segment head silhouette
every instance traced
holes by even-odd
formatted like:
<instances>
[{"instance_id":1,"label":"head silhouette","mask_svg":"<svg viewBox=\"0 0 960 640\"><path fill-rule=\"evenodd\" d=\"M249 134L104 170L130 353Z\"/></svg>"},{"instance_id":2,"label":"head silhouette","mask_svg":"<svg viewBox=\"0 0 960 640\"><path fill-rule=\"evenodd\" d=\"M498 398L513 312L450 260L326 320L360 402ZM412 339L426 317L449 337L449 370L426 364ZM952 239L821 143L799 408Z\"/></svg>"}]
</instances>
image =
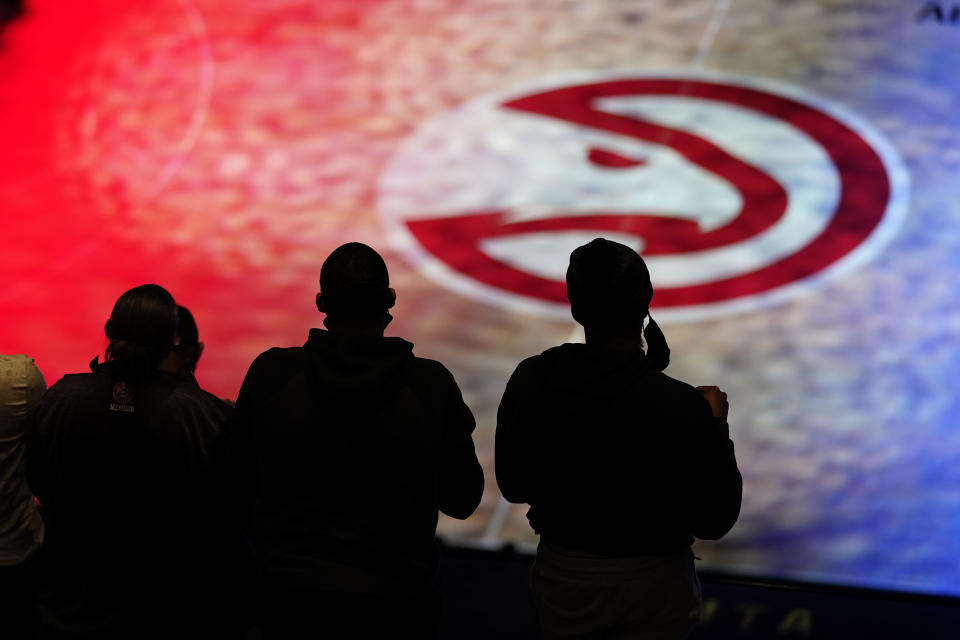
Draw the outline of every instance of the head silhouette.
<instances>
[{"instance_id":1,"label":"head silhouette","mask_svg":"<svg viewBox=\"0 0 960 640\"><path fill-rule=\"evenodd\" d=\"M331 253L322 266L320 277L321 292L317 295L317 308L328 315L324 323L330 328L331 323L335 325L378 325L385 322L387 311L395 303L395 293L389 286L389 277L385 262L375 250L362 243L352 242L340 246Z\"/></svg>"},{"instance_id":2,"label":"head silhouette","mask_svg":"<svg viewBox=\"0 0 960 640\"><path fill-rule=\"evenodd\" d=\"M124 381L135 382L156 369L172 348L177 330L177 306L171 294L157 284L147 284L133 288L122 294L115 304L105 327L105 334L109 341L105 356L107 362L112 364L114 375Z\"/></svg>"},{"instance_id":3,"label":"head silhouette","mask_svg":"<svg viewBox=\"0 0 960 640\"><path fill-rule=\"evenodd\" d=\"M177 346L182 349L187 349L195 347L199 344L199 340L198 327L192 314L188 308L178 304L177 307L178 315Z\"/></svg>"},{"instance_id":4,"label":"head silhouette","mask_svg":"<svg viewBox=\"0 0 960 640\"><path fill-rule=\"evenodd\" d=\"M601 238L597 238L572 251L566 277L568 298L574 319L586 328L601 332L615 332L625 328L637 326L648 313L653 291L648 270L642 258L633 250L622 244Z\"/></svg>"},{"instance_id":5,"label":"head silhouette","mask_svg":"<svg viewBox=\"0 0 960 640\"><path fill-rule=\"evenodd\" d=\"M177 305L178 319L178 327L173 347L167 357L161 364L160 368L165 371L178 374L182 377L195 382L194 376L198 362L204 350L204 343L199 341L199 337L197 325L189 309L181 305Z\"/></svg>"}]
</instances>

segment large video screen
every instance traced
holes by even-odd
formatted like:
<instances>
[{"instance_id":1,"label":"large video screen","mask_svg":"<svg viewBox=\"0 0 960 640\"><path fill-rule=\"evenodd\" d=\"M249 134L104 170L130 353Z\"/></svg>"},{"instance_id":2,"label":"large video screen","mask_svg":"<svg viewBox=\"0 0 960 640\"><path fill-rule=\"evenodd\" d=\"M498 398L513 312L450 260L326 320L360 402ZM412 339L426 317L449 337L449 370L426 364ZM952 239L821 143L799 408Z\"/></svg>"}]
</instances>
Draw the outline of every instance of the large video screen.
<instances>
[{"instance_id":1,"label":"large video screen","mask_svg":"<svg viewBox=\"0 0 960 640\"><path fill-rule=\"evenodd\" d=\"M494 415L507 379L520 359L583 336L564 303L563 276L570 250L599 235L626 243L646 256L656 290L653 309L674 352L668 374L695 385L718 384L730 394L732 433L745 482L742 518L725 539L695 546L705 568L743 573L960 596L960 173L960 17L950 3L910 1L426 0L92 0L80 3L36 0L0 34L0 352L31 354L50 382L84 368L104 347L103 324L120 292L147 281L162 284L195 314L206 349L197 374L202 385L223 397L234 398L250 361L268 347L301 344L322 319L313 304L321 261L343 241L365 241L385 255L399 299L388 334L410 339L418 355L441 360L454 373L478 422L475 440L488 485L479 511L466 521L441 520L440 531L451 540L489 546L536 543L522 505L510 505L498 494L493 471Z\"/></svg>"}]
</instances>

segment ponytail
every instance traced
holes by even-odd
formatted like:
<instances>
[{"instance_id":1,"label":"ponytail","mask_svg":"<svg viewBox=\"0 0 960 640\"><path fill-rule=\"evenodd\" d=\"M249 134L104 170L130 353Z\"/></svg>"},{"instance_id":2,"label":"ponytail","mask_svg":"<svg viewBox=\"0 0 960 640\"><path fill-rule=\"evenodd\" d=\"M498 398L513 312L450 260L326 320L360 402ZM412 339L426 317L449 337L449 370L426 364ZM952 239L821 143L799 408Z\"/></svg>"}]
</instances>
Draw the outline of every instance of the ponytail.
<instances>
[{"instance_id":1,"label":"ponytail","mask_svg":"<svg viewBox=\"0 0 960 640\"><path fill-rule=\"evenodd\" d=\"M117 301L105 326L105 333L109 341L105 354L105 361L111 365L112 373L118 381L137 382L156 370L161 362L169 353L172 348L177 328L177 309L173 297L164 289L157 285L150 284L136 287L124 293Z\"/></svg>"}]
</instances>

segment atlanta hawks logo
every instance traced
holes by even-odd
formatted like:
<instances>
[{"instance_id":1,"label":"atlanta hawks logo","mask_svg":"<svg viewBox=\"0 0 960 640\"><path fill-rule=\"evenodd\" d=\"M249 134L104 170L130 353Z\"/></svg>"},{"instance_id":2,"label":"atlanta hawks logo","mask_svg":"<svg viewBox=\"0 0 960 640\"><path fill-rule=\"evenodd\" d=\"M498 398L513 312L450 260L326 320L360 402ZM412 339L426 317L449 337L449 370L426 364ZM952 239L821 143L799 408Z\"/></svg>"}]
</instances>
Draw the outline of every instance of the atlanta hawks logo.
<instances>
[{"instance_id":1,"label":"atlanta hawks logo","mask_svg":"<svg viewBox=\"0 0 960 640\"><path fill-rule=\"evenodd\" d=\"M736 76L591 74L552 81L521 91L485 96L427 122L401 144L381 175L378 208L391 240L422 271L452 289L501 305L567 316L564 276L569 254L576 247L600 235L632 246L646 258L655 288L654 304L661 319L683 320L771 305L865 263L890 241L906 212L908 175L893 147L863 121L833 104L788 87Z\"/></svg>"}]
</instances>

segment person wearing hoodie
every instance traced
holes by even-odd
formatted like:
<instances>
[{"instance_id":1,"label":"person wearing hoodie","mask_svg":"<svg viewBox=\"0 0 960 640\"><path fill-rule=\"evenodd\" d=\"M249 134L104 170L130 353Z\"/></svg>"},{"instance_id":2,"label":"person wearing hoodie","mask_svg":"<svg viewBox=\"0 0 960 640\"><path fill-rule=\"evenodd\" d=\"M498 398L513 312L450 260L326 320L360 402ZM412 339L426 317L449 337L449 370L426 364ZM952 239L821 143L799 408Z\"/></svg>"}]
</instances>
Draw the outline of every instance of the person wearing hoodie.
<instances>
[{"instance_id":1,"label":"person wearing hoodie","mask_svg":"<svg viewBox=\"0 0 960 640\"><path fill-rule=\"evenodd\" d=\"M683 638L698 620L701 599L691 546L695 538L717 539L729 532L739 515L742 481L728 434L726 395L715 387L694 388L662 373L669 361L669 350L658 326L648 314L653 291L646 265L637 253L621 244L598 238L572 252L567 273L567 293L574 319L585 327L586 344L563 344L520 362L508 383L499 406L495 446L495 466L498 485L508 502L530 504L527 516L540 541L531 577L543 638Z\"/></svg>"},{"instance_id":2,"label":"person wearing hoodie","mask_svg":"<svg viewBox=\"0 0 960 640\"><path fill-rule=\"evenodd\" d=\"M471 434L476 424L451 373L438 362L414 356L411 342L384 335L396 297L382 256L362 243L348 243L333 251L322 266L316 303L327 329L311 329L304 347L273 348L259 355L250 366L237 399L237 414L225 468L235 495L231 499L247 531L257 559L254 591L264 638L427 638L436 636L438 614L436 529L439 511L458 519L468 518L480 503L484 482Z\"/></svg>"}]
</instances>

